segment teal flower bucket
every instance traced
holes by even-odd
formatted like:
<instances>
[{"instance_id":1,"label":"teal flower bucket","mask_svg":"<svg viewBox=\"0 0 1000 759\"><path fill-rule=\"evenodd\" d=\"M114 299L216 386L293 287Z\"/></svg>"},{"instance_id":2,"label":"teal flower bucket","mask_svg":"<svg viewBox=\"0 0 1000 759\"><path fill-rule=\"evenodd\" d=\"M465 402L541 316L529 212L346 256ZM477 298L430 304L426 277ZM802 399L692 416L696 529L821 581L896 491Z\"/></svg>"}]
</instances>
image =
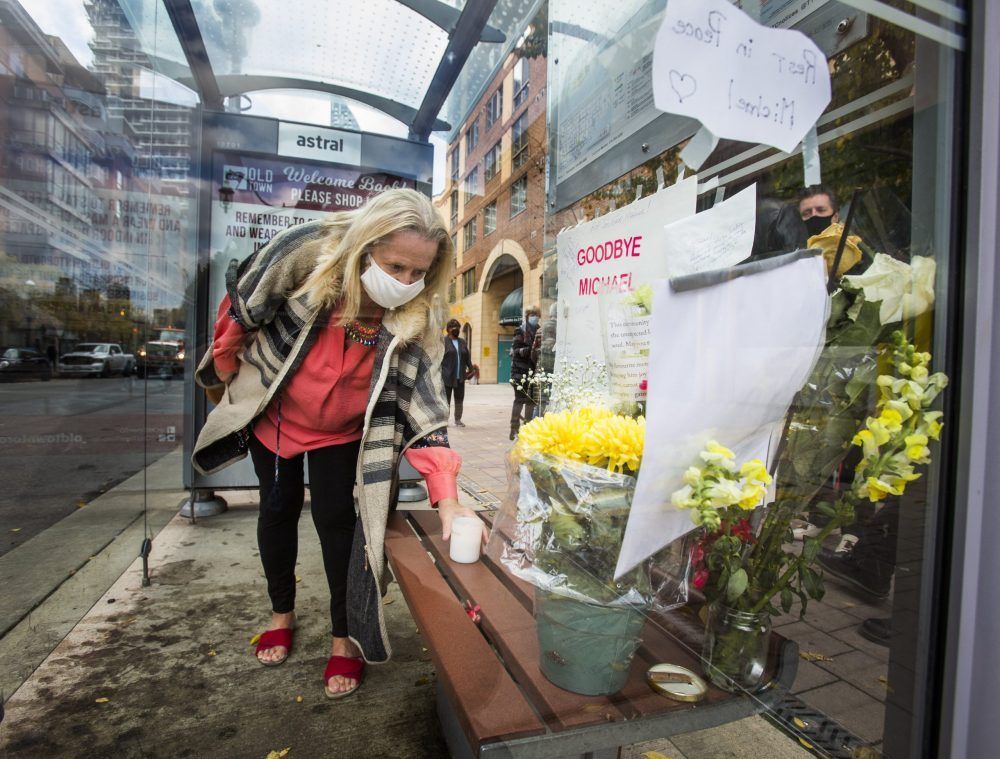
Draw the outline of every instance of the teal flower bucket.
<instances>
[{"instance_id":1,"label":"teal flower bucket","mask_svg":"<svg viewBox=\"0 0 1000 759\"><path fill-rule=\"evenodd\" d=\"M546 678L559 687L583 695L607 695L619 691L626 683L632 659L640 643L640 635L646 616L646 608L627 605L611 606L584 602L536 589L535 598L535 617L540 650L540 667Z\"/></svg>"}]
</instances>

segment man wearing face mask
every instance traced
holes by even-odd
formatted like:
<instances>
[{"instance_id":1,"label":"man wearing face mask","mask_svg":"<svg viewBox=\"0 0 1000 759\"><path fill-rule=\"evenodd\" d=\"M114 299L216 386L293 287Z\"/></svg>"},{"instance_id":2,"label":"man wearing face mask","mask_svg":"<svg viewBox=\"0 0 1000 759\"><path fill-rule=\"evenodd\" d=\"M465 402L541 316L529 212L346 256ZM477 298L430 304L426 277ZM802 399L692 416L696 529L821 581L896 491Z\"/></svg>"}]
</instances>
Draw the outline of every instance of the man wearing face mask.
<instances>
[{"instance_id":1,"label":"man wearing face mask","mask_svg":"<svg viewBox=\"0 0 1000 759\"><path fill-rule=\"evenodd\" d=\"M526 422L533 418L536 406L534 394L535 388L529 384L529 378L536 370L536 358L537 354L536 337L541 311L536 307L531 307L525 311L525 320L515 331L511 349L512 364L510 381L514 388L514 399L512 407L510 423L510 439L514 440L518 434L521 423Z\"/></svg>"},{"instance_id":2,"label":"man wearing face mask","mask_svg":"<svg viewBox=\"0 0 1000 759\"><path fill-rule=\"evenodd\" d=\"M800 217L805 225L809 238L820 234L832 224L839 222L838 206L835 197L831 191L822 185L813 185L803 189L800 193L798 207Z\"/></svg>"},{"instance_id":3,"label":"man wearing face mask","mask_svg":"<svg viewBox=\"0 0 1000 759\"><path fill-rule=\"evenodd\" d=\"M450 319L446 327L447 335L443 338L444 348L444 354L441 365L442 377L448 404L450 406L453 393L455 403L454 414L455 426L464 427L465 425L462 421L464 396L465 392L465 382L472 372L472 366L470 353L466 341L459 336L460 324L456 319Z\"/></svg>"},{"instance_id":4,"label":"man wearing face mask","mask_svg":"<svg viewBox=\"0 0 1000 759\"><path fill-rule=\"evenodd\" d=\"M439 323L433 319L451 276L452 253L449 232L428 199L412 189L393 189L374 196L362 207L291 227L226 274L227 294L218 311L214 339L195 376L214 405L198 437L191 460L200 473L213 473L250 454L259 483L260 503L257 538L272 614L254 654L263 666L281 665L291 654L294 633L298 520L304 505L304 466L308 463L311 515L320 540L330 595L331 647L322 680L327 698L345 697L361 686L366 662L384 662L391 654L381 603L386 567L383 540L401 456L424 476L431 503L438 509L445 541L455 517L475 515L457 502L456 478L462 460L447 444L448 411L437 371L442 352Z\"/></svg>"}]
</instances>

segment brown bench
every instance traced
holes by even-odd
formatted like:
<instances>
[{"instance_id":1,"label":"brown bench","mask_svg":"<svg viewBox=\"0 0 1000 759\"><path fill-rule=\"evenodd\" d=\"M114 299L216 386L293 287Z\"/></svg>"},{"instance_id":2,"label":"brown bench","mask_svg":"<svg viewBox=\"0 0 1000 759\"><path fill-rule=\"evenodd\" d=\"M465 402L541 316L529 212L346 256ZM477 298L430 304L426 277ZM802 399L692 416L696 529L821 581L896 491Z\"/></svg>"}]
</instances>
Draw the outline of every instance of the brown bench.
<instances>
[{"instance_id":1,"label":"brown bench","mask_svg":"<svg viewBox=\"0 0 1000 759\"><path fill-rule=\"evenodd\" d=\"M654 663L671 661L698 672L702 629L696 617L684 609L648 619L625 688L609 697L585 697L557 688L539 670L539 650L532 610L532 589L486 557L472 565L451 562L437 515L424 511L392 513L387 529L385 547L388 560L437 669L438 714L452 757L617 757L620 746L715 726L747 716L779 703L794 680L798 652L796 644L773 634L769 666L773 680L771 687L754 697L736 696L712 687L704 701L694 704L673 701L652 691L645 681L645 671ZM480 624L471 621L463 605L466 600L480 606Z\"/></svg>"}]
</instances>

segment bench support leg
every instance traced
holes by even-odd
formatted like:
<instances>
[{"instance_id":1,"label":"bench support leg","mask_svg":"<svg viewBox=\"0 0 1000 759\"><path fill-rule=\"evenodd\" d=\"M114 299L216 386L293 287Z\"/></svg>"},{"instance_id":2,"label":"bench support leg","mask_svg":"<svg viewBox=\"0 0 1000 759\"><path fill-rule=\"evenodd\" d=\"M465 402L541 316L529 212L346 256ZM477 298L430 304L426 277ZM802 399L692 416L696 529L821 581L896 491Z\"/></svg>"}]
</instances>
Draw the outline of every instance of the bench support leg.
<instances>
[{"instance_id":1,"label":"bench support leg","mask_svg":"<svg viewBox=\"0 0 1000 759\"><path fill-rule=\"evenodd\" d=\"M476 759L478 752L472 749L462 729L455 711L450 700L439 681L436 684L436 699L437 711L443 734L448 747L451 759Z\"/></svg>"},{"instance_id":2,"label":"bench support leg","mask_svg":"<svg viewBox=\"0 0 1000 759\"><path fill-rule=\"evenodd\" d=\"M437 711L443 734L448 747L451 759L477 759L479 753L469 743L462 729L451 701L439 681L436 685L436 697ZM559 755L561 759L620 759L620 746L570 755ZM488 755L492 759L499 759L513 755L501 744L489 744Z\"/></svg>"}]
</instances>

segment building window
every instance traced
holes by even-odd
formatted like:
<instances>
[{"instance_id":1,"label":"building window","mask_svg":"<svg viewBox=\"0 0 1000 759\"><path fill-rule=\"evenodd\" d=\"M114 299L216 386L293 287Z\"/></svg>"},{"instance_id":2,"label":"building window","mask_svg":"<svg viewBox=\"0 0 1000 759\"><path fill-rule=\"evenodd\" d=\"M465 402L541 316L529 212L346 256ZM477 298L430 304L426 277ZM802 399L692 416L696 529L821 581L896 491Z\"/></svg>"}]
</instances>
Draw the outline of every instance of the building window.
<instances>
[{"instance_id":1,"label":"building window","mask_svg":"<svg viewBox=\"0 0 1000 759\"><path fill-rule=\"evenodd\" d=\"M463 297L466 297L474 293L476 289L475 274L475 266L462 273L462 285Z\"/></svg>"},{"instance_id":2,"label":"building window","mask_svg":"<svg viewBox=\"0 0 1000 759\"><path fill-rule=\"evenodd\" d=\"M515 64L513 71L513 105L515 109L526 100L529 92L529 70L528 61L521 57Z\"/></svg>"},{"instance_id":3,"label":"building window","mask_svg":"<svg viewBox=\"0 0 1000 759\"><path fill-rule=\"evenodd\" d=\"M459 250L458 245L457 233L453 233L451 236L451 240L453 251L453 263L457 263L457 258Z\"/></svg>"},{"instance_id":4,"label":"building window","mask_svg":"<svg viewBox=\"0 0 1000 759\"><path fill-rule=\"evenodd\" d=\"M511 217L512 217L525 210L527 203L527 177L523 176L511 184Z\"/></svg>"},{"instance_id":5,"label":"building window","mask_svg":"<svg viewBox=\"0 0 1000 759\"><path fill-rule=\"evenodd\" d=\"M512 127L512 168L515 169L523 165L529 156L528 147L527 116L525 112L515 121Z\"/></svg>"},{"instance_id":6,"label":"building window","mask_svg":"<svg viewBox=\"0 0 1000 759\"><path fill-rule=\"evenodd\" d=\"M474 197L479 194L478 182L479 174L477 165L468 175L466 179L464 200L467 203Z\"/></svg>"},{"instance_id":7,"label":"building window","mask_svg":"<svg viewBox=\"0 0 1000 759\"><path fill-rule=\"evenodd\" d=\"M452 151L450 159L451 167L451 179L453 182L457 182L459 175L459 164L460 152L456 146L456 149Z\"/></svg>"},{"instance_id":8,"label":"building window","mask_svg":"<svg viewBox=\"0 0 1000 759\"><path fill-rule=\"evenodd\" d=\"M458 224L459 202L457 189L450 194L450 224L452 229L456 229Z\"/></svg>"},{"instance_id":9,"label":"building window","mask_svg":"<svg viewBox=\"0 0 1000 759\"><path fill-rule=\"evenodd\" d=\"M500 172L501 141L498 140L496 144L490 149L485 158L485 179L487 182Z\"/></svg>"},{"instance_id":10,"label":"building window","mask_svg":"<svg viewBox=\"0 0 1000 759\"><path fill-rule=\"evenodd\" d=\"M463 250L468 251L476 242L476 219L475 217L465 224L464 229Z\"/></svg>"},{"instance_id":11,"label":"building window","mask_svg":"<svg viewBox=\"0 0 1000 759\"><path fill-rule=\"evenodd\" d=\"M489 129L495 122L499 121L501 117L502 99L502 85L493 94L487 104L486 111L486 128Z\"/></svg>"},{"instance_id":12,"label":"building window","mask_svg":"<svg viewBox=\"0 0 1000 759\"><path fill-rule=\"evenodd\" d=\"M479 137L479 121L477 117L470 127L466 135L466 156L470 155L477 146Z\"/></svg>"},{"instance_id":13,"label":"building window","mask_svg":"<svg viewBox=\"0 0 1000 759\"><path fill-rule=\"evenodd\" d=\"M497 201L494 200L484 208L484 237L495 231L497 224Z\"/></svg>"}]
</instances>

